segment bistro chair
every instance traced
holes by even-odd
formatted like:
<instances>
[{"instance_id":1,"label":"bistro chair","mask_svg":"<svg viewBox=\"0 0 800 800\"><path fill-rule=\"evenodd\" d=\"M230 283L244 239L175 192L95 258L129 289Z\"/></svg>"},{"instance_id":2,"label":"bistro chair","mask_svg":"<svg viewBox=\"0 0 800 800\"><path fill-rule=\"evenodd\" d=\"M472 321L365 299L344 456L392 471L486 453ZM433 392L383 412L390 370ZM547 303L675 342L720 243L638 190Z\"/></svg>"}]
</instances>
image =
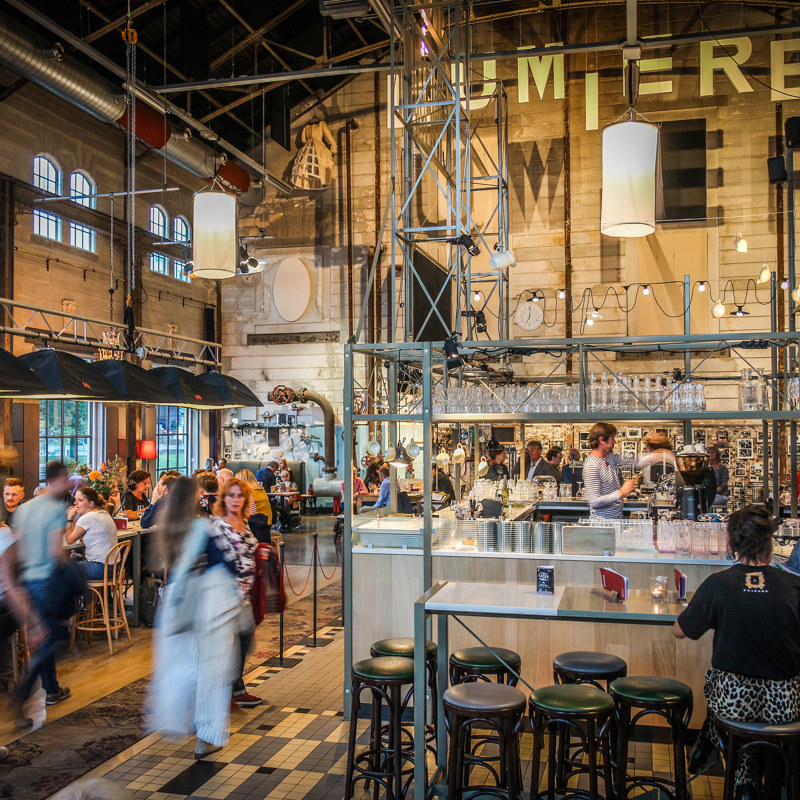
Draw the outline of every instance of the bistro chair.
<instances>
[{"instance_id":1,"label":"bistro chair","mask_svg":"<svg viewBox=\"0 0 800 800\"><path fill-rule=\"evenodd\" d=\"M105 562L104 577L102 581L88 581L89 592L86 598L86 609L79 609L74 618L70 648L70 653L73 648L77 631L84 631L91 642L91 634L105 630L107 636L110 654L114 655L113 638L117 638L119 630L124 630L131 645L132 640L125 611L124 598L125 570L125 562L130 550L131 545L129 541L123 541L114 546L107 555ZM96 616L99 607L100 617Z\"/></svg>"},{"instance_id":2,"label":"bistro chair","mask_svg":"<svg viewBox=\"0 0 800 800\"><path fill-rule=\"evenodd\" d=\"M17 687L21 676L27 671L30 655L27 645L26 634L26 628L23 626L18 628L7 638L9 659L5 667L0 673L0 680L8 684L12 683Z\"/></svg>"}]
</instances>

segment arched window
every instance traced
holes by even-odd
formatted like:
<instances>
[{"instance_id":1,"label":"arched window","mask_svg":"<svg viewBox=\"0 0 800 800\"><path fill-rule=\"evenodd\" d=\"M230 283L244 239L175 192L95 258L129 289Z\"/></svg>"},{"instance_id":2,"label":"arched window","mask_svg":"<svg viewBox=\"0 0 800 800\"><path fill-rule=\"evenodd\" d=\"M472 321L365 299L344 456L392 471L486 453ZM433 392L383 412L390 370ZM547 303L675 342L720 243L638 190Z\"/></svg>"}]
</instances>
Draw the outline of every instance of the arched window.
<instances>
[{"instance_id":1,"label":"arched window","mask_svg":"<svg viewBox=\"0 0 800 800\"><path fill-rule=\"evenodd\" d=\"M41 155L34 157L33 164L33 182L36 187L44 191L54 194L60 194L60 171L56 163L51 157Z\"/></svg>"},{"instance_id":2,"label":"arched window","mask_svg":"<svg viewBox=\"0 0 800 800\"><path fill-rule=\"evenodd\" d=\"M185 218L179 216L174 218L173 227L173 241L180 243L189 243L190 239L190 230L189 225Z\"/></svg>"},{"instance_id":3,"label":"arched window","mask_svg":"<svg viewBox=\"0 0 800 800\"><path fill-rule=\"evenodd\" d=\"M84 172L76 171L70 174L70 196L75 203L85 207L92 208L96 208L96 198L92 197L95 192L95 185L89 176Z\"/></svg>"},{"instance_id":4,"label":"arched window","mask_svg":"<svg viewBox=\"0 0 800 800\"><path fill-rule=\"evenodd\" d=\"M168 235L167 215L163 209L159 206L152 206L150 210L150 232L162 239L166 239Z\"/></svg>"}]
</instances>

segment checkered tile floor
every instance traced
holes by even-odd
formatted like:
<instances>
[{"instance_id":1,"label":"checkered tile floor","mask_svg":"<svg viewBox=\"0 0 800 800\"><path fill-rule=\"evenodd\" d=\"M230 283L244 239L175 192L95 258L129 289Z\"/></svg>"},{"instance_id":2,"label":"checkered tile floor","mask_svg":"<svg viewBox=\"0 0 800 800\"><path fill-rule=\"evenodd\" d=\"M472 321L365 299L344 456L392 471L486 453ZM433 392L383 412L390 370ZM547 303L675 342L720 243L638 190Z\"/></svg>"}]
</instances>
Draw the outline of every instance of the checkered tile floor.
<instances>
[{"instance_id":1,"label":"checkered tile floor","mask_svg":"<svg viewBox=\"0 0 800 800\"><path fill-rule=\"evenodd\" d=\"M232 735L229 745L201 762L193 759L194 741L175 742L151 735L93 772L124 786L134 800L285 800L339 800L344 796L347 726L342 717L343 637L341 629L334 624L320 631L316 650L305 644L288 650L282 668L274 658L248 673L248 690L266 700L262 707L236 712L232 718ZM629 766L639 775L671 773L671 750L666 744L634 742ZM722 798L722 779L703 776L692 782L693 799ZM522 737L522 756L525 767L524 787L528 789L531 736ZM359 790L357 797L367 799L372 793ZM366 734L366 721L361 721L362 740Z\"/></svg>"}]
</instances>

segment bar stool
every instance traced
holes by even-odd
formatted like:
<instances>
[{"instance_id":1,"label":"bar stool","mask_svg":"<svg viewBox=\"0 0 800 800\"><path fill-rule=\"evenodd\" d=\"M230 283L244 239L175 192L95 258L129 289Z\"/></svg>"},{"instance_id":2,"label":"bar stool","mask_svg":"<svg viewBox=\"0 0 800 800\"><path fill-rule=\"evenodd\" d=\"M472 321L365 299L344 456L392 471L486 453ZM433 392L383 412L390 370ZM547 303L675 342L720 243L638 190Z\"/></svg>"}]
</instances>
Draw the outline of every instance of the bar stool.
<instances>
[{"instance_id":1,"label":"bar stool","mask_svg":"<svg viewBox=\"0 0 800 800\"><path fill-rule=\"evenodd\" d=\"M789 723L775 724L759 722L743 722L727 719L714 715L714 721L717 728L727 734L725 766L725 779L723 800L734 800L734 791L735 775L742 756L757 747L764 747L777 752L781 757L784 767L784 778L787 789L787 800L800 800L800 771L797 767L797 762L800 757L800 720Z\"/></svg>"},{"instance_id":2,"label":"bar stool","mask_svg":"<svg viewBox=\"0 0 800 800\"><path fill-rule=\"evenodd\" d=\"M486 681L475 681L453 685L445 691L443 697L446 724L450 735L450 750L448 756L448 800L463 800L465 793L484 794L516 800L521 800L521 770L519 750L519 732L525 704L525 695L515 687ZM484 762L471 754L469 744L471 727L478 724L485 728L491 728L496 732L499 751L499 774L489 767L496 781L496 786L472 785L468 783L470 769L477 764L485 766Z\"/></svg>"},{"instance_id":3,"label":"bar stool","mask_svg":"<svg viewBox=\"0 0 800 800\"><path fill-rule=\"evenodd\" d=\"M412 694L411 690L403 697L402 688L411 683L413 691L414 664L411 659L403 657L376 657L357 662L352 666L351 681L352 703L346 773L345 800L353 797L355 785L358 781L374 782L374 799L378 798L378 784L385 789L387 800L400 800L405 794L408 787L404 780L404 773L408 775L407 782L413 775L413 751L402 746L402 715ZM372 710L370 722L370 737L368 749L356 754L357 727L362 691L369 689L372 696ZM384 705L388 710L388 734L385 743L381 734L382 716ZM404 768L404 762L410 762L412 766Z\"/></svg>"},{"instance_id":4,"label":"bar stool","mask_svg":"<svg viewBox=\"0 0 800 800\"><path fill-rule=\"evenodd\" d=\"M584 798L588 800L598 800L599 750L603 753L603 772L606 798L614 795L610 753L610 732L613 720L614 702L606 692L589 685L571 683L545 687L535 690L529 697L529 712L534 739L533 746L530 797L535 798ZM587 754L587 766L577 765L565 774L563 767L562 755L572 733L580 738L582 750ZM539 786L541 765L540 761L544 735L548 730L548 789L539 793ZM569 779L580 772L588 772L589 790L567 787Z\"/></svg>"},{"instance_id":5,"label":"bar stool","mask_svg":"<svg viewBox=\"0 0 800 800\"><path fill-rule=\"evenodd\" d=\"M438 647L435 641L426 640L426 667L427 685L430 693L432 713L432 725L427 727L426 739L432 752L436 753L436 737L438 730L438 687L437 683L438 669ZM376 641L371 645L370 652L371 657L389 657L394 656L414 659L414 637L397 637Z\"/></svg>"},{"instance_id":6,"label":"bar stool","mask_svg":"<svg viewBox=\"0 0 800 800\"><path fill-rule=\"evenodd\" d=\"M691 717L693 702L692 690L688 685L673 679L649 676L620 677L610 683L610 693L615 701L619 740L617 763L617 800L626 800L632 790L645 786L651 786L660 790L673 800L689 800L686 774L685 732ZM672 732L673 759L675 766L674 779L647 777L629 779L627 775L628 751L630 735L637 722L647 715L657 715L666 720ZM633 708L641 709L632 717Z\"/></svg>"},{"instance_id":7,"label":"bar stool","mask_svg":"<svg viewBox=\"0 0 800 800\"><path fill-rule=\"evenodd\" d=\"M521 658L519 654L509 649L498 647L489 648L483 647L471 647L458 650L452 653L449 658L449 671L450 683L454 685L466 682L483 681L490 681L491 676L496 676L497 683L517 686L518 679L514 672L519 673L521 666Z\"/></svg>"},{"instance_id":8,"label":"bar stool","mask_svg":"<svg viewBox=\"0 0 800 800\"><path fill-rule=\"evenodd\" d=\"M557 655L553 660L553 672L555 684L590 684L601 690L608 691L610 682L617 678L627 676L627 664L622 658L601 652L581 651L571 651ZM605 685L601 685L601 680Z\"/></svg>"}]
</instances>

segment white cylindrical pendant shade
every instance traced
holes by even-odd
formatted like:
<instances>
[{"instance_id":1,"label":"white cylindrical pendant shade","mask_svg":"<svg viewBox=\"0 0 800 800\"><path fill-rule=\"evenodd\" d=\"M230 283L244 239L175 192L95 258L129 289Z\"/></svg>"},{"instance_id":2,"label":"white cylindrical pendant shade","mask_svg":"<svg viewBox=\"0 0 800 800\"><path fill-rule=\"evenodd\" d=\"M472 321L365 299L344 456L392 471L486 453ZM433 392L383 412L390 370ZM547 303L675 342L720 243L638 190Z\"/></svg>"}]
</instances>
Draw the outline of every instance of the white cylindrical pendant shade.
<instances>
[{"instance_id":1,"label":"white cylindrical pendant shade","mask_svg":"<svg viewBox=\"0 0 800 800\"><path fill-rule=\"evenodd\" d=\"M601 232L607 236L622 237L643 237L655 231L655 187L658 138L658 128L650 123L625 121L610 125L603 130Z\"/></svg>"},{"instance_id":2,"label":"white cylindrical pendant shade","mask_svg":"<svg viewBox=\"0 0 800 800\"><path fill-rule=\"evenodd\" d=\"M199 192L194 196L193 239L193 266L192 275L199 278L222 279L235 276L239 259L237 217L237 204L234 196L220 191Z\"/></svg>"}]
</instances>

